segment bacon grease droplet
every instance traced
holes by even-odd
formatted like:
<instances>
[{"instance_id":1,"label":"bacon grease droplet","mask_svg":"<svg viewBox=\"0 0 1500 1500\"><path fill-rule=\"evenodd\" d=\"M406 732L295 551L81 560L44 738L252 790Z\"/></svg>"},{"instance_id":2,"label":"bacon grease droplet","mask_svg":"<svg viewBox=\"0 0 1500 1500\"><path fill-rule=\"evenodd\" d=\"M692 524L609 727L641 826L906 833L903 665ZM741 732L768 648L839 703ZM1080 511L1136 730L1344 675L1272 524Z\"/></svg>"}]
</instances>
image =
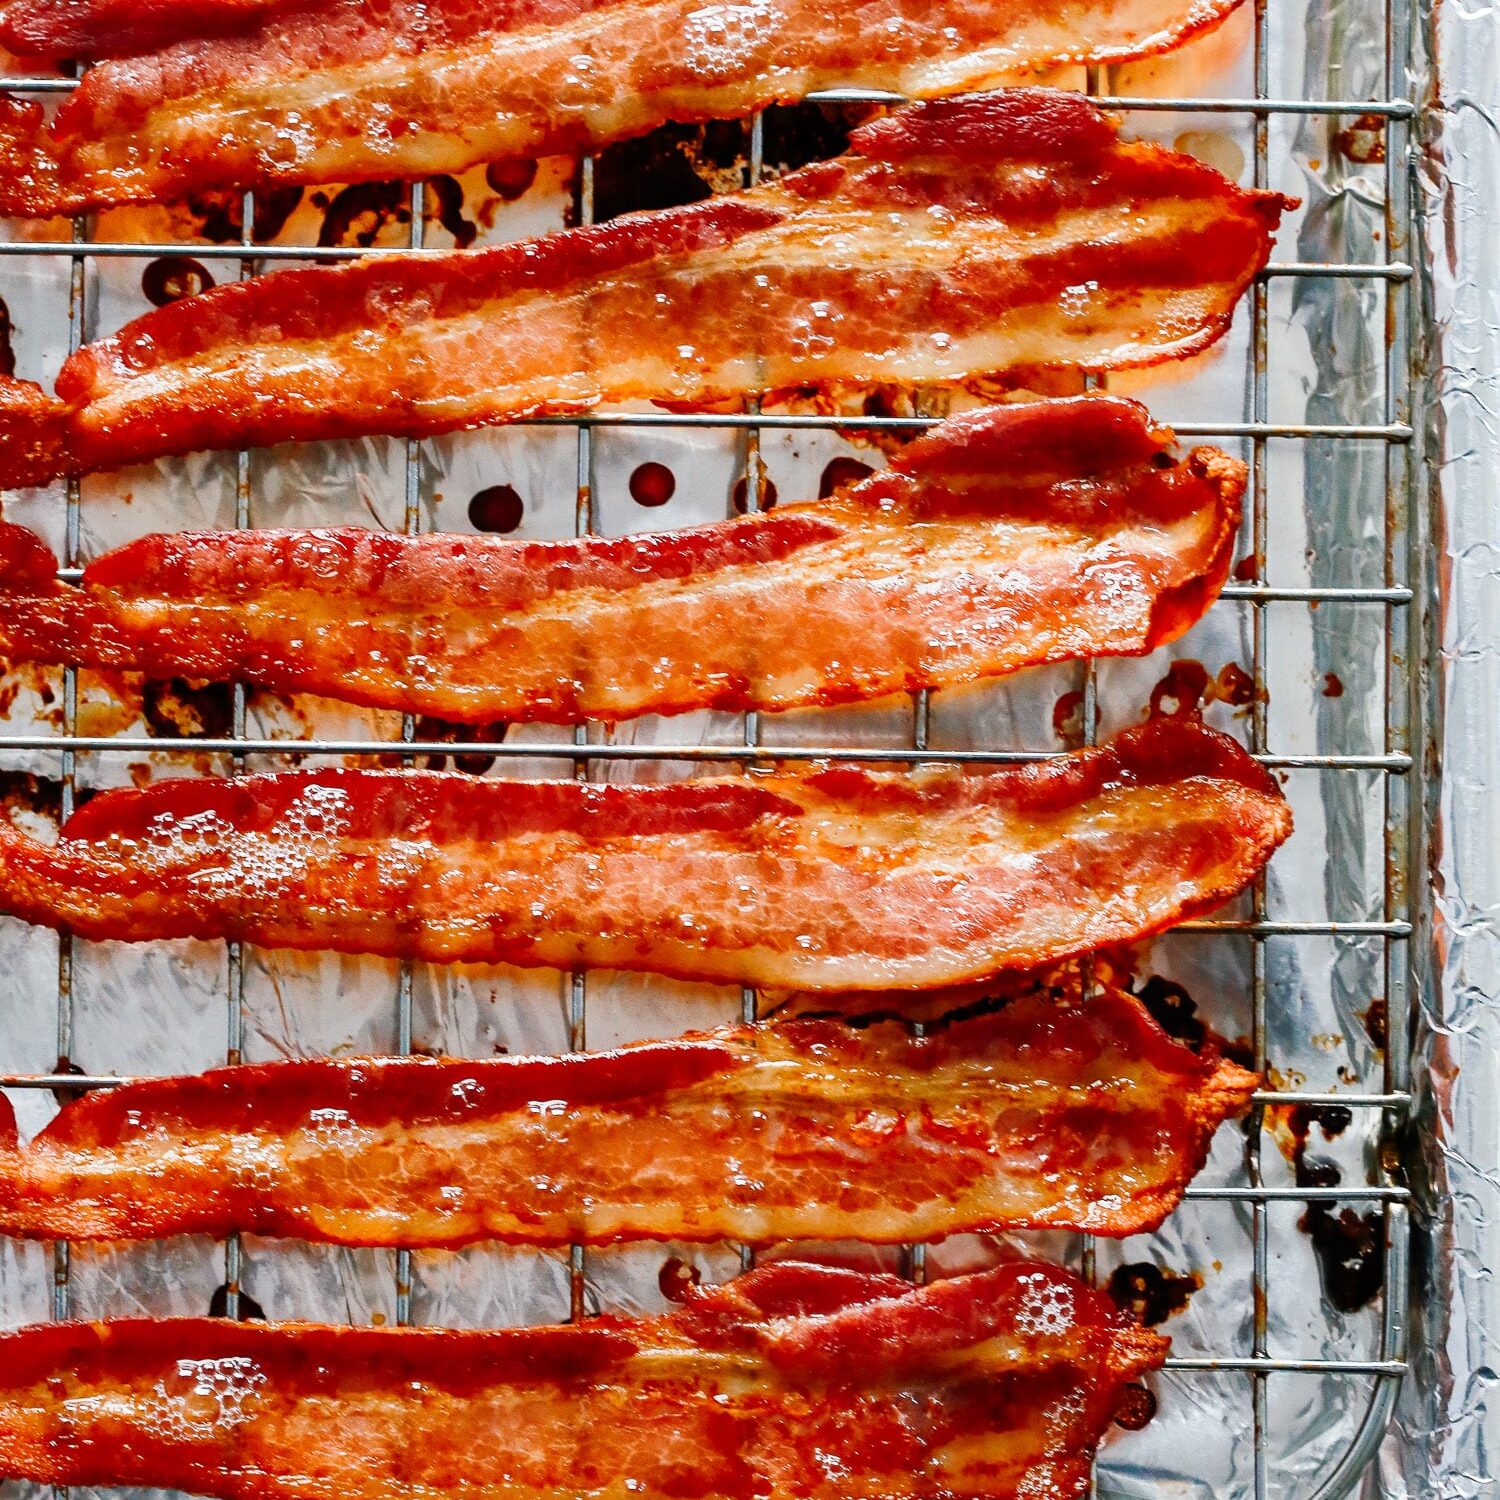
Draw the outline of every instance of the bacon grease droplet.
<instances>
[{"instance_id":1,"label":"bacon grease droplet","mask_svg":"<svg viewBox=\"0 0 1500 1500\"><path fill-rule=\"evenodd\" d=\"M515 488L508 484L499 484L479 490L469 502L468 515L470 522L479 532L511 533L520 525L524 512L524 503Z\"/></svg>"},{"instance_id":2,"label":"bacon grease droplet","mask_svg":"<svg viewBox=\"0 0 1500 1500\"><path fill-rule=\"evenodd\" d=\"M629 490L632 497L638 504L647 507L655 507L665 504L676 491L676 478L666 465L656 462L648 462L640 465L632 472L629 481Z\"/></svg>"}]
</instances>

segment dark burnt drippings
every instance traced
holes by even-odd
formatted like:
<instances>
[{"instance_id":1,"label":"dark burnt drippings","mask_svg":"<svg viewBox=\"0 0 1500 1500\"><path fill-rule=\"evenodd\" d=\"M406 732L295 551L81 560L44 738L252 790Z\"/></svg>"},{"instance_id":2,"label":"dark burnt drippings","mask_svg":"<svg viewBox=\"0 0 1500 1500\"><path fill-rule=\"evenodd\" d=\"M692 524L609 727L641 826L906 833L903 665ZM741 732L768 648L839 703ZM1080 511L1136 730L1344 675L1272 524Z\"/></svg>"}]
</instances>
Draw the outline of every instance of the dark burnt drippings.
<instances>
[{"instance_id":1,"label":"dark burnt drippings","mask_svg":"<svg viewBox=\"0 0 1500 1500\"><path fill-rule=\"evenodd\" d=\"M410 195L406 183L398 180L360 183L343 188L326 204L317 242L322 247L345 246L371 247L389 224L409 225L411 221ZM320 205L325 195L315 194L312 202Z\"/></svg>"},{"instance_id":2,"label":"dark burnt drippings","mask_svg":"<svg viewBox=\"0 0 1500 1500\"><path fill-rule=\"evenodd\" d=\"M1361 1019L1366 1033L1373 1047L1382 1054L1388 1047L1388 1004L1384 997L1373 999Z\"/></svg>"},{"instance_id":3,"label":"dark burnt drippings","mask_svg":"<svg viewBox=\"0 0 1500 1500\"><path fill-rule=\"evenodd\" d=\"M53 1087L50 1091L59 1105L63 1106L81 1099L91 1091L84 1088L62 1085ZM56 1060L53 1070L56 1075L81 1076L86 1072L82 1067L65 1055L61 1055Z\"/></svg>"},{"instance_id":4,"label":"dark burnt drippings","mask_svg":"<svg viewBox=\"0 0 1500 1500\"><path fill-rule=\"evenodd\" d=\"M1158 1404L1155 1395L1143 1384L1131 1383L1121 1387L1112 1421L1124 1430L1141 1431L1156 1415Z\"/></svg>"},{"instance_id":5,"label":"dark burnt drippings","mask_svg":"<svg viewBox=\"0 0 1500 1500\"><path fill-rule=\"evenodd\" d=\"M707 199L715 190L723 191L741 184L748 152L748 129L742 122L718 121L697 125L669 124L640 137L610 145L595 157L593 184L593 221L604 222L630 211L664 209Z\"/></svg>"},{"instance_id":6,"label":"dark burnt drippings","mask_svg":"<svg viewBox=\"0 0 1500 1500\"><path fill-rule=\"evenodd\" d=\"M16 329L7 303L0 298L0 374L7 377L14 376L16 367L13 343L13 339Z\"/></svg>"},{"instance_id":7,"label":"dark burnt drippings","mask_svg":"<svg viewBox=\"0 0 1500 1500\"><path fill-rule=\"evenodd\" d=\"M1384 1281L1385 1253L1382 1214L1324 1202L1309 1202L1297 1225L1311 1240L1325 1297L1338 1310L1351 1314L1368 1305L1379 1293ZM1286 1113L1286 1126L1292 1140L1291 1162L1298 1187L1336 1188L1343 1178L1336 1163L1309 1150L1315 1124L1325 1140L1333 1140L1352 1124L1352 1110L1342 1105L1295 1105Z\"/></svg>"},{"instance_id":8,"label":"dark burnt drippings","mask_svg":"<svg viewBox=\"0 0 1500 1500\"><path fill-rule=\"evenodd\" d=\"M267 1315L261 1303L241 1288L238 1294L238 1321L266 1321ZM211 1295L208 1316L222 1318L229 1316L229 1299L230 1289L227 1282L219 1285Z\"/></svg>"},{"instance_id":9,"label":"dark burnt drippings","mask_svg":"<svg viewBox=\"0 0 1500 1500\"><path fill-rule=\"evenodd\" d=\"M458 723L431 716L421 716L414 725L414 738L420 741L460 744L482 742L498 743L505 739L508 725L501 721L485 724ZM451 756L437 753L417 757L417 764L429 770L444 770L451 759L454 770L473 775L483 775L493 767L496 758L494 754L454 752Z\"/></svg>"},{"instance_id":10,"label":"dark burnt drippings","mask_svg":"<svg viewBox=\"0 0 1500 1500\"><path fill-rule=\"evenodd\" d=\"M772 173L793 170L811 162L836 157L847 151L852 129L878 112L878 108L867 104L802 103L772 106L764 112L762 130L763 162Z\"/></svg>"},{"instance_id":11,"label":"dark burnt drippings","mask_svg":"<svg viewBox=\"0 0 1500 1500\"><path fill-rule=\"evenodd\" d=\"M1201 1049L1208 1035L1207 1024L1197 1016L1197 1004L1182 986L1154 974L1134 993L1151 1016L1166 1033L1197 1051Z\"/></svg>"},{"instance_id":12,"label":"dark burnt drippings","mask_svg":"<svg viewBox=\"0 0 1500 1500\"><path fill-rule=\"evenodd\" d=\"M478 232L478 224L464 216L464 197L462 187L452 175L443 174L427 179L424 203L424 219L437 224L452 236L456 248L468 248L473 244Z\"/></svg>"},{"instance_id":13,"label":"dark burnt drippings","mask_svg":"<svg viewBox=\"0 0 1500 1500\"><path fill-rule=\"evenodd\" d=\"M871 465L847 456L840 456L832 459L825 467L820 478L818 494L820 499L828 498L844 487L852 485L875 472Z\"/></svg>"},{"instance_id":14,"label":"dark burnt drippings","mask_svg":"<svg viewBox=\"0 0 1500 1500\"><path fill-rule=\"evenodd\" d=\"M1259 579L1262 564L1259 556L1252 552L1240 559L1234 566L1232 575L1236 581L1253 583Z\"/></svg>"},{"instance_id":15,"label":"dark burnt drippings","mask_svg":"<svg viewBox=\"0 0 1500 1500\"><path fill-rule=\"evenodd\" d=\"M187 256L173 255L159 258L148 263L143 272L141 282L143 295L155 306L160 307L198 295L212 288L215 284L211 273L198 261Z\"/></svg>"},{"instance_id":16,"label":"dark burnt drippings","mask_svg":"<svg viewBox=\"0 0 1500 1500\"><path fill-rule=\"evenodd\" d=\"M1324 1203L1311 1203L1299 1222L1299 1228L1308 1234L1318 1260L1324 1293L1333 1306L1344 1313L1354 1313L1369 1305L1379 1294L1384 1281L1385 1249L1381 1214L1373 1212L1360 1213L1351 1207L1338 1208Z\"/></svg>"},{"instance_id":17,"label":"dark burnt drippings","mask_svg":"<svg viewBox=\"0 0 1500 1500\"><path fill-rule=\"evenodd\" d=\"M1121 1309L1130 1313L1145 1326L1155 1327L1185 1310L1191 1298L1203 1285L1202 1277L1194 1273L1180 1275L1149 1262L1123 1264L1112 1272L1107 1287L1108 1294Z\"/></svg>"},{"instance_id":18,"label":"dark burnt drippings","mask_svg":"<svg viewBox=\"0 0 1500 1500\"><path fill-rule=\"evenodd\" d=\"M538 173L538 163L534 158L516 158L489 164L485 170L486 185L505 202L514 202L524 195L535 183Z\"/></svg>"},{"instance_id":19,"label":"dark burnt drippings","mask_svg":"<svg viewBox=\"0 0 1500 1500\"><path fill-rule=\"evenodd\" d=\"M671 499L676 489L676 479L671 469L662 463L651 461L637 466L630 475L628 486L631 497L639 505L649 508L661 506Z\"/></svg>"},{"instance_id":20,"label":"dark burnt drippings","mask_svg":"<svg viewBox=\"0 0 1500 1500\"><path fill-rule=\"evenodd\" d=\"M216 739L227 738L233 730L233 689L228 683L194 683L182 678L175 677L167 680L147 680L142 687L142 712L150 733L158 738L177 739L202 738Z\"/></svg>"},{"instance_id":21,"label":"dark burnt drippings","mask_svg":"<svg viewBox=\"0 0 1500 1500\"><path fill-rule=\"evenodd\" d=\"M1329 698L1338 698L1343 696L1345 690L1343 682L1336 672L1328 672L1323 675L1323 685L1321 689L1322 695Z\"/></svg>"},{"instance_id":22,"label":"dark burnt drippings","mask_svg":"<svg viewBox=\"0 0 1500 1500\"><path fill-rule=\"evenodd\" d=\"M197 234L215 245L240 242L244 234L243 214L245 194L237 192L199 194L187 200L186 211L197 223ZM258 190L254 196L254 215L251 230L252 243L263 244L272 241L279 235L302 200L303 190L301 186L279 186Z\"/></svg>"},{"instance_id":23,"label":"dark burnt drippings","mask_svg":"<svg viewBox=\"0 0 1500 1500\"><path fill-rule=\"evenodd\" d=\"M39 776L30 772L6 770L0 772L0 805L6 812L17 811L38 815L54 820L60 820L62 815L63 783L57 779Z\"/></svg>"},{"instance_id":24,"label":"dark burnt drippings","mask_svg":"<svg viewBox=\"0 0 1500 1500\"><path fill-rule=\"evenodd\" d=\"M524 502L515 488L508 484L498 484L481 489L471 499L468 506L468 519L477 531L501 534L512 532L518 528L524 516Z\"/></svg>"},{"instance_id":25,"label":"dark burnt drippings","mask_svg":"<svg viewBox=\"0 0 1500 1500\"><path fill-rule=\"evenodd\" d=\"M701 1273L699 1269L676 1256L670 1256L662 1263L658 1275L658 1283L661 1293L667 1300L680 1303L684 1300L686 1291L690 1288L698 1285L701 1279Z\"/></svg>"}]
</instances>

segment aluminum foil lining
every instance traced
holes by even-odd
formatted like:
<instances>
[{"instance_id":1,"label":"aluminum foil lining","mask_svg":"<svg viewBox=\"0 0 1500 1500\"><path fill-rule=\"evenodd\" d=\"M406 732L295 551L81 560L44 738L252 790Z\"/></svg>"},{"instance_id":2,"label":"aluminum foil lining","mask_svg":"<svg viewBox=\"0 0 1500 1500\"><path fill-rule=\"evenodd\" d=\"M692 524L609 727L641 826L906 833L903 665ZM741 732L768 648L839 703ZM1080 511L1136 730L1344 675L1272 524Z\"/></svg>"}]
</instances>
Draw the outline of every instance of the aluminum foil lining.
<instances>
[{"instance_id":1,"label":"aluminum foil lining","mask_svg":"<svg viewBox=\"0 0 1500 1500\"><path fill-rule=\"evenodd\" d=\"M1441 694L1452 744L1443 794L1437 903L1441 964L1424 996L1420 1079L1429 1203L1416 1313L1418 1366L1370 1484L1408 1496L1494 1494L1483 1437L1494 1321L1483 1250L1496 1210L1493 1076L1497 874L1495 702L1500 615L1480 591L1495 569L1494 278L1477 283L1494 161L1492 18L1444 13L1475 92L1451 97L1424 169L1432 257L1409 245L1435 304L1432 385L1421 430L1444 520ZM221 1063L227 1040L227 965L222 945L75 945L68 1060L89 1072L166 1073ZM1390 621L1383 605L1282 601L1264 606L1265 747L1278 754L1378 756L1385 752ZM1276 1087L1379 1093L1384 1077L1386 954L1382 937L1281 934L1264 939L1267 1051ZM1283 439L1265 444L1265 580L1281 587L1381 587L1390 569L1384 440ZM1275 1361L1378 1361L1384 1317L1379 1210L1354 1198L1319 1219L1299 1203L1271 1203L1265 1223L1266 1350ZM1280 424L1381 424L1387 419L1384 280L1280 277L1267 283L1267 420ZM1115 1434L1099 1458L1100 1495L1216 1500L1255 1494L1257 1438L1252 1381L1243 1370L1189 1370L1156 1379L1157 1415L1142 1431ZM1267 880L1265 915L1285 922L1378 922L1386 915L1385 772L1313 768L1281 772L1299 827ZM1339 116L1269 116L1269 186L1303 198L1279 240L1278 261L1383 263L1386 177L1380 125ZM516 518L516 536L571 535L577 510L578 438L569 427L527 427L437 439L420 445L421 526L461 531ZM1163 1326L1182 1357L1243 1359L1254 1352L1254 1221L1246 1203L1189 1201L1158 1234L1097 1246L1096 1275L1148 1264L1187 1294ZM379 960L253 951L246 956L243 1017L246 1059L395 1049L398 969ZM727 514L746 461L743 435L719 429L596 430L591 473L597 527L614 533L707 521ZM1226 599L1183 641L1147 661L1099 665L1099 733L1196 701L1210 723L1251 741L1254 606ZM413 1043L455 1056L565 1049L570 985L555 973L417 966L411 984ZM405 508L405 444L373 439L252 457L252 523L402 526ZM1385 15L1373 0L1271 0L1266 29L1269 97L1384 98ZM568 1316L567 1255L480 1247L411 1256L413 1320L454 1326L534 1323ZM1313 1496L1361 1443L1375 1377L1276 1370L1265 1380L1261 1467L1269 1496ZM248 1299L270 1316L393 1323L398 1312L394 1254L246 1239L241 1277ZM65 1301L76 1316L206 1312L226 1278L224 1247L198 1240L72 1250ZM85 481L78 523L84 556L152 530L233 523L235 461L199 456ZM1076 733L1081 669L1060 667L996 686L932 697L931 746L1056 749ZM1378 1111L1300 1121L1273 1110L1255 1141L1226 1126L1200 1183L1243 1186L1252 1145L1270 1186L1294 1184L1298 1151L1354 1189L1378 1181ZM561 226L571 210L570 164L544 161L534 173L474 174L429 188L426 243L492 242ZM56 938L0 919L0 1072L48 1072L59 1056ZM739 993L609 972L587 978L587 1047L737 1020ZM1109 381L1178 423L1246 422L1256 415L1249 306L1220 348L1182 368ZM1255 93L1252 6L1175 57L1112 70L1099 84L1113 95L1240 98ZM1250 1033L1251 945L1242 935L1175 934L1142 953L1143 971L1181 984L1226 1036ZM668 133L601 166L595 189L623 206L734 178L737 148L718 130ZM67 351L69 261L40 255L0 257L17 374L50 381ZM403 192L365 188L277 202L278 242L404 243ZM627 1312L663 1307L659 1270L674 1255L719 1280L739 1268L734 1247L648 1246L585 1255L586 1306ZM81 673L79 733L201 731L223 711L213 696L140 694ZM145 308L164 278L234 275L233 260L169 266L100 257L87 262L83 336L110 331ZM1132 111L1126 131L1167 141L1251 182L1257 145L1248 113ZM911 745L913 708L907 703L761 719L767 744ZM821 432L766 432L761 454L780 497L811 497L834 459L879 464L880 451ZM251 696L251 735L395 736L395 718L314 700ZM224 773L228 762L166 737L158 754L79 754L79 786L117 785L153 775ZM54 1262L42 1247L0 1243L0 1324L51 1316ZM222 239L232 204L103 215L99 238ZM621 726L612 737L641 745L743 742L739 716L700 714ZM4 707L0 731L60 733L59 674L35 673ZM67 511L60 491L6 497L3 512L63 546ZM42 814L62 753L0 753L0 771L38 777ZM631 476L647 461L671 468L672 498L647 509L632 496ZM804 111L785 127L806 148L837 150L838 119ZM693 767L668 760L589 763L597 778L683 776ZM996 1248L968 1239L929 1252L936 1272L984 1261ZM1014 1236L1030 1252L1080 1263L1076 1237ZM567 775L568 764L527 758L483 768L488 775ZM24 1135L56 1108L47 1093L13 1093ZM508 740L545 742L556 730L521 727ZM1240 556L1256 552L1248 519Z\"/></svg>"}]
</instances>

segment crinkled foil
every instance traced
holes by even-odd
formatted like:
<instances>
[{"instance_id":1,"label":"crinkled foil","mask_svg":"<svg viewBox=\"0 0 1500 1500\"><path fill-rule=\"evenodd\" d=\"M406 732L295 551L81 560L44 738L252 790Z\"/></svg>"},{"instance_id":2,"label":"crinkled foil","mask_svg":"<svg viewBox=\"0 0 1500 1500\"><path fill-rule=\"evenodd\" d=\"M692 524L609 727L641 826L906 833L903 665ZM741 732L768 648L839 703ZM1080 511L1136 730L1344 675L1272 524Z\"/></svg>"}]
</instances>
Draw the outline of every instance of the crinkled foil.
<instances>
[{"instance_id":1,"label":"crinkled foil","mask_svg":"<svg viewBox=\"0 0 1500 1500\"><path fill-rule=\"evenodd\" d=\"M1496 1167L1500 877L1496 706L1500 701L1496 396L1500 324L1492 238L1500 155L1494 132L1494 13L1449 5L1441 14L1447 81L1420 166L1427 235L1402 249L1418 268L1430 381L1414 407L1437 539L1430 579L1386 555L1405 518L1388 514L1385 441L1273 439L1265 447L1263 580L1281 588L1414 586L1420 607L1439 588L1429 700L1445 721L1442 797L1435 796L1436 941L1419 919L1415 948L1435 961L1421 994L1414 1366L1377 1466L1361 1482L1352 1462L1379 1447L1373 1376L1276 1370L1265 1381L1261 1469L1269 1496L1301 1500L1339 1477L1399 1496L1493 1496L1490 1392L1500 1316L1485 1254L1500 1219ZM224 1061L232 1007L223 946L77 944L59 1030L57 938L0 918L0 1073L48 1072L62 1051L85 1072L192 1071ZM1280 600L1264 607L1264 743L1275 754L1380 757L1386 750L1391 616L1384 604ZM1386 953L1380 937L1282 934L1262 942L1268 1059L1275 1087L1377 1094L1384 1084ZM1267 283L1267 420L1279 424L1386 423L1386 281L1283 277ZM1241 1369L1189 1369L1153 1381L1159 1411L1143 1431L1114 1434L1100 1455L1099 1491L1112 1497L1232 1500L1255 1495L1257 1434L1251 1378ZM1380 922L1387 914L1384 772L1296 768L1281 772L1299 827L1266 882L1265 915L1282 922ZM1278 261L1384 262L1386 176L1378 122L1276 114L1268 122L1268 185L1301 198L1278 243ZM1243 1360L1254 1353L1254 1219L1247 1203L1194 1200L1155 1235L1098 1245L1096 1275L1148 1264L1182 1297L1163 1325L1182 1357ZM245 1059L395 1049L400 969L379 960L248 951L242 980ZM526 427L423 442L417 468L420 525L462 532L487 519L481 491L502 511L520 501L519 537L572 535L578 510L579 442L573 429ZM1342 1284L1304 1204L1273 1202L1265 1213L1266 1352L1277 1361L1380 1360L1385 1313L1378 1249ZM597 429L587 456L595 525L613 533L715 520L729 512L747 460L744 436L723 430ZM570 982L555 973L416 965L410 983L413 1044L454 1055L563 1050L569 1043ZM1209 723L1252 739L1255 609L1226 598L1186 638L1149 660L1099 665L1100 734L1200 699ZM371 439L250 457L251 523L403 526L406 445ZM1384 98L1386 17L1380 0L1269 0L1267 89L1273 98ZM567 1317L568 1255L479 1247L411 1256L410 1316L421 1323L501 1326ZM246 1239L241 1273L246 1297L269 1316L393 1323L398 1312L395 1254ZM205 1312L227 1278L224 1247L204 1239L72 1250L61 1305L75 1316ZM78 533L83 557L152 530L234 522L234 458L198 456L84 481ZM931 700L931 746L1055 749L1078 739L1082 670L1065 667ZM474 172L429 188L425 243L488 242L559 227L570 216L570 164L543 162L535 175ZM585 1045L592 1048L738 1019L738 992L600 972L587 977ZM635 208L735 178L745 141L720 127L667 133L600 166L595 204ZM1256 416L1248 304L1220 348L1184 367L1109 381L1178 423L1241 423ZM1141 954L1142 973L1180 982L1219 1031L1241 1039L1251 1032L1252 944L1242 935L1176 933ZM1113 70L1101 83L1118 95L1246 97L1255 89L1252 6L1174 58ZM0 281L18 374L50 381L68 348L69 264L65 257L0 256ZM90 734L222 731L222 699L80 675L76 729ZM404 243L401 190L326 191L279 204L278 243ZM660 1269L674 1255L721 1279L740 1265L734 1247L643 1246L585 1255L586 1308L661 1308ZM1245 113L1140 111L1126 124L1252 181L1256 136ZM762 718L767 744L911 745L912 704ZM880 451L825 432L766 432L761 449L769 481L783 499L814 496L832 459L880 463ZM395 717L252 693L247 718L252 736L396 736ZM1251 1148L1271 1187L1293 1184L1295 1122L1273 1110L1255 1140L1227 1125L1200 1184L1245 1185ZM1351 1188L1378 1182L1378 1111L1311 1124L1303 1156ZM165 736L151 755L79 754L82 789L169 774L226 774L230 761ZM93 338L144 310L143 261L99 257L86 262L82 334ZM0 1244L0 1324L52 1316L55 1262L42 1246ZM103 215L99 239L222 240L233 206ZM60 733L61 674L31 672L0 700L0 733ZM742 718L703 713L593 733L640 745L744 742ZM6 797L45 821L62 754L0 752ZM837 149L837 123L804 112L767 129L767 153ZM4 514L65 545L67 511L60 490L5 497ZM631 478L646 461L670 467L676 489L659 508L633 499ZM591 761L597 778L686 776L692 765ZM983 1241L935 1246L928 1267L954 1269L995 1253ZM1076 1237L1013 1236L1013 1245L1080 1264ZM481 775L567 775L568 762L507 758ZM49 1094L13 1091L24 1134L56 1109ZM1347 1229L1384 1228L1368 1202L1349 1201ZM511 729L511 743L556 741L556 729ZM53 238L60 226L11 226L12 237ZM1239 553L1253 578L1255 538L1248 518ZM236 274L236 261L204 260L216 280ZM1411 725L1412 752L1426 763L1421 722ZM252 769L288 764L284 756L251 756ZM1409 878L1420 920L1426 877Z\"/></svg>"},{"instance_id":2,"label":"crinkled foil","mask_svg":"<svg viewBox=\"0 0 1500 1500\"><path fill-rule=\"evenodd\" d=\"M1433 747L1443 772L1433 784L1431 964L1417 1018L1417 1111L1412 1146L1417 1204L1412 1313L1412 1366L1371 1490L1406 1500L1475 1500L1500 1494L1500 1408L1495 1392L1500 1360L1500 1292L1493 1275L1500 1236L1500 688L1500 257L1497 247L1496 184L1500 179L1500 19L1492 6L1443 3L1419 18L1424 70L1416 82L1429 92L1418 171L1423 223L1419 253L1424 299L1423 385L1415 412L1427 461L1427 494L1435 531L1431 562Z\"/></svg>"}]
</instances>

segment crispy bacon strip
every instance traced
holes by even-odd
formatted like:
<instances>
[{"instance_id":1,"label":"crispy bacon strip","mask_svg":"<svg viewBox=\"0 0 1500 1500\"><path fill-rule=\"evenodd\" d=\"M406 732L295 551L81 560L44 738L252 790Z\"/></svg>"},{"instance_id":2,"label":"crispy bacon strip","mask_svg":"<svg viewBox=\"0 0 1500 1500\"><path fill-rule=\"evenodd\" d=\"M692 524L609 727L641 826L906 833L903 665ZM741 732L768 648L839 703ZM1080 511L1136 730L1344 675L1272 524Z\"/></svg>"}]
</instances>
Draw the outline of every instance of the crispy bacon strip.
<instances>
[{"instance_id":1,"label":"crispy bacon strip","mask_svg":"<svg viewBox=\"0 0 1500 1500\"><path fill-rule=\"evenodd\" d=\"M921 99L993 87L1061 62L1112 62L1165 50L1222 20L1240 0L976 0L938 6L855 0L833 7L810 0L516 0L218 0L215 4L130 0L13 0L0 17L0 42L13 51L97 55L160 47L152 56L94 67L49 126L38 107L9 100L0 127L0 211L49 215L221 190L427 176L510 157L589 150L675 120L727 119L837 84L884 89Z\"/></svg>"},{"instance_id":2,"label":"crispy bacon strip","mask_svg":"<svg viewBox=\"0 0 1500 1500\"><path fill-rule=\"evenodd\" d=\"M202 448L231 448L380 432L422 435L640 396L691 404L759 392L855 383L960 383L983 374L1057 364L1105 369L1149 364L1201 350L1224 332L1237 299L1266 258L1285 199L1236 187L1203 163L1152 144L1118 142L1113 123L1080 96L1040 89L917 106L855 131L849 154L744 193L513 245L267 275L161 308L69 357L52 398L27 381L0 380L0 484L15 485Z\"/></svg>"},{"instance_id":3,"label":"crispy bacon strip","mask_svg":"<svg viewBox=\"0 0 1500 1500\"><path fill-rule=\"evenodd\" d=\"M612 719L701 708L779 710L960 683L1070 657L1146 653L1192 626L1223 585L1237 529L1245 466L1210 448L1170 464L1169 438L1136 403L1103 396L995 409L959 416L905 449L890 468L831 498L681 532L537 543L433 533L411 538L366 530L227 532L148 536L89 564L79 588L56 581L56 560L30 531L0 523L0 654L17 659L140 670L154 677L230 678L463 721Z\"/></svg>"},{"instance_id":4,"label":"crispy bacon strip","mask_svg":"<svg viewBox=\"0 0 1500 1500\"><path fill-rule=\"evenodd\" d=\"M38 1238L107 1239L240 1230L354 1244L451 1247L484 1238L549 1245L641 1239L770 1241L855 1239L893 1243L1011 1227L1059 1227L1122 1236L1156 1228L1203 1162L1213 1130L1248 1103L1256 1077L1209 1051L1200 1055L1166 1035L1134 997L1113 988L1077 1005L1034 993L993 1013L954 1020L917 1040L897 1021L855 1029L836 1021L800 1020L569 1057L439 1061L407 1058L282 1062L132 1084L72 1103L25 1149L7 1131L0 1094L0 1232Z\"/></svg>"},{"instance_id":5,"label":"crispy bacon strip","mask_svg":"<svg viewBox=\"0 0 1500 1500\"><path fill-rule=\"evenodd\" d=\"M478 1500L563 1500L631 1494L699 1500L856 1500L863 1496L1070 1500L1085 1493L1092 1454L1124 1384L1162 1363L1169 1341L1127 1320L1105 1297L1062 1269L1024 1262L914 1288L892 1277L788 1262L763 1266L722 1287L689 1290L681 1311L637 1320L598 1318L579 1325L483 1331L271 1325L191 1318L38 1325L0 1336L0 1473L52 1483L171 1487L232 1500Z\"/></svg>"},{"instance_id":6,"label":"crispy bacon strip","mask_svg":"<svg viewBox=\"0 0 1500 1500\"><path fill-rule=\"evenodd\" d=\"M0 904L16 916L102 939L227 938L285 947L567 967L583 964L795 989L935 989L1154 933L1241 890L1290 831L1290 812L1273 779L1228 738L1197 725L1157 720L1092 751L983 773L941 767L901 774L840 767L669 784L603 785L475 779L456 773L329 769L224 779L179 779L98 794L70 818L57 845L43 844L0 819Z\"/></svg>"}]
</instances>

